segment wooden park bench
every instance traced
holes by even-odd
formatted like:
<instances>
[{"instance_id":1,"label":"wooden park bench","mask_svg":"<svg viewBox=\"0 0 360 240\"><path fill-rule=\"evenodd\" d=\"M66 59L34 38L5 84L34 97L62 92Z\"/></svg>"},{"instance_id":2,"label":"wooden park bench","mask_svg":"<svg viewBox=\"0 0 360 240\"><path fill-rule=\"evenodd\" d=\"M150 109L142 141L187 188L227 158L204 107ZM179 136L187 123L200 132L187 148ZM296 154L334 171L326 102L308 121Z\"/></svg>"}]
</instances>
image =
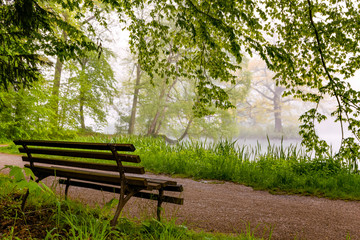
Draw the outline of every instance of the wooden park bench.
<instances>
[{"instance_id":1,"label":"wooden park bench","mask_svg":"<svg viewBox=\"0 0 360 240\"><path fill-rule=\"evenodd\" d=\"M157 200L157 217L160 221L161 205L164 202L183 205L183 198L168 196L164 193L173 192L182 192L184 187L171 180L155 179L144 176L144 168L140 166L123 165L124 162L139 163L140 159L138 155L125 154L120 152L131 152L135 151L135 147L131 144L70 142L58 141L30 140L17 140L13 142L20 146L19 151L28 155L22 157L23 161L28 162L25 167L30 168L38 179L34 180L38 182L49 176L55 176L59 178L59 184L66 184L65 191L66 197L70 185L117 193L120 193L119 202L114 216L111 221L111 225L115 225L121 211L128 200L133 196L146 199ZM96 163L84 159L92 159L113 161L113 164L105 163ZM23 199L22 207L24 208L29 192L28 190Z\"/></svg>"}]
</instances>

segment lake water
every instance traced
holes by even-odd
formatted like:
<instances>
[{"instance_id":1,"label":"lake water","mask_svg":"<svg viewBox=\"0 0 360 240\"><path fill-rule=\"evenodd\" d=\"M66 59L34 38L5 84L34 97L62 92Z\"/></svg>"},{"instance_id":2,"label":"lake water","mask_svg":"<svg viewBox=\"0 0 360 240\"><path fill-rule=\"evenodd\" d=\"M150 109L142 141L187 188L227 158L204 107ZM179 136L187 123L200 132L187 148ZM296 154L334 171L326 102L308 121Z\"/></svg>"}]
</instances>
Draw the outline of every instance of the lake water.
<instances>
[{"instance_id":1,"label":"lake water","mask_svg":"<svg viewBox=\"0 0 360 240\"><path fill-rule=\"evenodd\" d=\"M332 148L333 152L337 152L339 150L341 143L341 128L339 123L335 123L333 118L329 118L329 119L316 126L316 130L318 135L319 135L320 139L325 140ZM262 149L266 149L269 144L267 138L259 139L249 139L239 138L237 139L233 139L237 141L237 145L241 146L243 144L251 146L255 146L260 143ZM279 146L283 145L283 147L287 147L291 145L294 146L301 147L301 138L297 139L283 139L285 140L277 139L270 139L270 143L275 146ZM345 130L344 137L348 137L352 135ZM343 127L346 129L346 126Z\"/></svg>"},{"instance_id":2,"label":"lake water","mask_svg":"<svg viewBox=\"0 0 360 240\"><path fill-rule=\"evenodd\" d=\"M240 147L244 146L242 145L248 146L253 148L258 146L259 144L260 146L262 151L266 151L266 150L269 145L277 147L283 146L284 148L291 147L289 146L295 147L298 149L302 148L301 143L301 139L269 139L263 138L255 139L253 138L249 139L243 138L239 138L237 139L233 139L233 141L236 141L236 145ZM341 142L341 136L334 135L336 136L333 136L321 137L321 139L325 140L332 147L333 151L337 151L339 149Z\"/></svg>"}]
</instances>

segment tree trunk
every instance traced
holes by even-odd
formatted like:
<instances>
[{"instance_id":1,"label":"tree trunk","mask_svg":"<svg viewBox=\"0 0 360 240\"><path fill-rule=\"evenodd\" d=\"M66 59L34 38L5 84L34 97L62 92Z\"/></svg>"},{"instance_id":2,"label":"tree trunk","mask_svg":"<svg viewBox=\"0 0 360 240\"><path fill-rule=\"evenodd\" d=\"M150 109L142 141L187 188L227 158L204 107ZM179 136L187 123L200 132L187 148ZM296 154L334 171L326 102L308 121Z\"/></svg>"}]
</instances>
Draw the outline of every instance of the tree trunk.
<instances>
[{"instance_id":1,"label":"tree trunk","mask_svg":"<svg viewBox=\"0 0 360 240\"><path fill-rule=\"evenodd\" d=\"M59 103L59 98L60 86L62 67L63 65L59 58L57 58L55 66L54 80L53 81L52 96L54 97L54 101L52 106L54 111L56 115L56 117L58 117Z\"/></svg>"},{"instance_id":2,"label":"tree trunk","mask_svg":"<svg viewBox=\"0 0 360 240\"><path fill-rule=\"evenodd\" d=\"M178 143L186 137L187 135L193 120L193 118L191 118L188 123L186 129L185 129L183 134L178 139L174 140L169 138L165 135L159 135L162 136L165 140L165 141L171 144L175 144Z\"/></svg>"},{"instance_id":3,"label":"tree trunk","mask_svg":"<svg viewBox=\"0 0 360 240\"><path fill-rule=\"evenodd\" d=\"M167 110L167 106L165 106L161 114L157 125L154 133L155 135L159 135L160 130L163 122L165 118L165 114Z\"/></svg>"},{"instance_id":4,"label":"tree trunk","mask_svg":"<svg viewBox=\"0 0 360 240\"><path fill-rule=\"evenodd\" d=\"M21 138L21 132L20 130L22 122L22 114L21 114L24 110L23 102L20 97L19 92L20 89L18 85L14 85L15 97L14 107L13 118L14 123L11 127L10 132L12 138Z\"/></svg>"},{"instance_id":5,"label":"tree trunk","mask_svg":"<svg viewBox=\"0 0 360 240\"><path fill-rule=\"evenodd\" d=\"M160 115L160 110L158 109L148 129L147 135L151 136L156 134L155 133L156 126L158 122Z\"/></svg>"},{"instance_id":6,"label":"tree trunk","mask_svg":"<svg viewBox=\"0 0 360 240\"><path fill-rule=\"evenodd\" d=\"M83 94L80 95L79 110L80 120L81 130L84 131L86 130L84 115L84 99Z\"/></svg>"},{"instance_id":7,"label":"tree trunk","mask_svg":"<svg viewBox=\"0 0 360 240\"><path fill-rule=\"evenodd\" d=\"M155 115L148 129L148 131L147 135L157 135L156 132L157 134L160 130L159 126L157 129L157 127L159 124L158 120L162 119L161 116L164 115L164 114L166 110L166 105L165 105L168 101L170 97L170 92L175 85L178 79L177 77L169 88L166 97L166 99L164 100L163 99L165 95L166 89L166 79L164 80L165 84L165 85L159 97L159 105ZM160 103L164 101L164 104L162 104Z\"/></svg>"},{"instance_id":8,"label":"tree trunk","mask_svg":"<svg viewBox=\"0 0 360 240\"><path fill-rule=\"evenodd\" d=\"M84 131L86 130L84 113L85 99L85 92L84 79L81 79L80 83L79 104L80 126L82 131ZM80 74L85 74L86 64L87 64L87 60L88 59L84 58L79 61L79 62L81 66L82 73Z\"/></svg>"},{"instance_id":9,"label":"tree trunk","mask_svg":"<svg viewBox=\"0 0 360 240\"><path fill-rule=\"evenodd\" d=\"M284 90L280 87L275 86L274 96L273 101L274 110L275 128L275 132L281 132L283 131L282 120L282 116L281 118L282 113L281 104L281 95L283 91Z\"/></svg>"},{"instance_id":10,"label":"tree trunk","mask_svg":"<svg viewBox=\"0 0 360 240\"><path fill-rule=\"evenodd\" d=\"M165 95L167 88L166 89L168 79L167 76L164 80L164 86L160 94L159 99L159 105L157 109L156 113L148 129L147 135L157 135L156 132L157 134L160 130L159 124L158 122L165 110L167 101L170 97L170 92L175 85L178 79L178 77L177 77L169 88L168 90L166 99L164 100ZM173 58L169 56L170 57L166 60L170 63L172 61L171 58ZM176 72L178 69L177 60L175 60L176 66ZM177 56L174 58L177 58L178 54Z\"/></svg>"},{"instance_id":11,"label":"tree trunk","mask_svg":"<svg viewBox=\"0 0 360 240\"><path fill-rule=\"evenodd\" d=\"M136 117L136 113L138 100L139 92L139 88L141 76L141 70L139 62L137 65L136 63L136 80L134 93L132 106L131 115L130 119L129 124L128 134L133 134L134 132L135 123Z\"/></svg>"},{"instance_id":12,"label":"tree trunk","mask_svg":"<svg viewBox=\"0 0 360 240\"><path fill-rule=\"evenodd\" d=\"M163 108L166 106L161 106L164 104L160 104L163 102L163 98L165 95L166 89L166 85L165 85L162 90L159 97L159 105L158 105L156 113L149 126L147 133L147 135L152 136L150 135L155 135L156 125L157 127L158 121L159 120L162 110L161 112L161 108Z\"/></svg>"},{"instance_id":13,"label":"tree trunk","mask_svg":"<svg viewBox=\"0 0 360 240\"><path fill-rule=\"evenodd\" d=\"M59 117L59 104L60 90L61 76L63 65L58 56L56 62L55 66L55 70L53 83L52 92L53 99L51 104L51 108L53 109L55 116L54 120L53 118L52 121L53 125L57 127L58 129L60 120ZM67 36L66 32L64 31L63 30L62 35L64 40L66 40Z\"/></svg>"}]
</instances>

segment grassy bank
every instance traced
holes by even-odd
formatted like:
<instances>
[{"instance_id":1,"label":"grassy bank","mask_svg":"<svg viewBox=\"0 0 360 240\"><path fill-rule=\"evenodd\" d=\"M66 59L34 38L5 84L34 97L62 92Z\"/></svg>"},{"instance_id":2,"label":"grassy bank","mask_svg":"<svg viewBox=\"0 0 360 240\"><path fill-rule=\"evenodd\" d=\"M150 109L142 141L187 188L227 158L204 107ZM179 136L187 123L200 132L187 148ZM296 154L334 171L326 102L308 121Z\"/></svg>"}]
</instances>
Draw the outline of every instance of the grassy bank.
<instances>
[{"instance_id":1,"label":"grassy bank","mask_svg":"<svg viewBox=\"0 0 360 240\"><path fill-rule=\"evenodd\" d=\"M168 145L160 138L118 136L110 139L106 137L90 137L73 139L79 141L133 143L137 149L135 153L141 156L143 166L148 170L158 173L163 173L199 179L213 179L237 182L257 189L268 190L274 193L283 193L312 195L336 199L360 200L360 174L350 172L346 167L332 159L312 159L296 146L284 147L277 147L270 145L265 149L261 149L260 144L256 147L243 146L237 147L235 142L224 141L216 143L186 142L174 145Z\"/></svg>"},{"instance_id":2,"label":"grassy bank","mask_svg":"<svg viewBox=\"0 0 360 240\"><path fill-rule=\"evenodd\" d=\"M27 182L16 177L17 180L11 179L7 176L0 175L0 238L5 240L16 239L92 239L100 240L103 239L162 239L166 240L179 239L234 239L245 240L257 239L251 233L235 235L213 234L201 232L195 232L182 225L176 225L174 221L166 221L159 222L153 219L141 220L120 218L118 223L114 228L110 227L111 213L112 205L108 204L103 208L90 208L78 202L61 200L49 190L44 191L39 188L31 188L32 192L29 197L24 212L20 208L22 195L24 194L24 190L20 190L20 186L25 187Z\"/></svg>"},{"instance_id":3,"label":"grassy bank","mask_svg":"<svg viewBox=\"0 0 360 240\"><path fill-rule=\"evenodd\" d=\"M102 142L133 143L137 149L135 153L140 155L144 169L157 173L162 173L200 179L213 179L237 182L258 189L268 190L274 193L283 193L312 195L336 199L360 200L360 175L349 171L345 166L331 158L313 160L297 147L293 146L286 148L269 145L265 150L259 146L252 148L245 146L238 147L234 142L224 141L216 143L186 142L174 145L167 145L162 138L155 138L131 136L120 136L114 137L102 136L88 137L78 137L71 141ZM0 151L17 153L16 147L11 146L6 148L1 148Z\"/></svg>"}]
</instances>

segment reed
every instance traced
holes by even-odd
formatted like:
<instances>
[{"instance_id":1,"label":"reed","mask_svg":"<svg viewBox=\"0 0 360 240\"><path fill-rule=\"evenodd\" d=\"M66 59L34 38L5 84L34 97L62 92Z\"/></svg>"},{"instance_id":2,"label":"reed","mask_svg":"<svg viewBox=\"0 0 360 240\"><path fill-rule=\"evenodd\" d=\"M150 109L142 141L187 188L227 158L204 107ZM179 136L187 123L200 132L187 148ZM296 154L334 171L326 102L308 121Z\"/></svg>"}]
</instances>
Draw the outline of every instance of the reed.
<instances>
[{"instance_id":1,"label":"reed","mask_svg":"<svg viewBox=\"0 0 360 240\"><path fill-rule=\"evenodd\" d=\"M272 145L268 139L268 146L264 149L259 143L254 147L243 145L237 145L235 141L223 140L218 142L196 141L188 141L173 145L168 144L161 138L157 138L138 136L130 136L105 137L77 138L76 141L112 142L123 143L133 143L137 149L135 153L141 156L143 166L149 171L199 179L212 179L237 182L258 189L268 190L274 192L296 194L313 195L335 199L360 200L360 177L357 172L351 171L342 163L334 160L330 152L328 159L314 159L300 147L296 145L291 145L287 147Z\"/></svg>"}]
</instances>

